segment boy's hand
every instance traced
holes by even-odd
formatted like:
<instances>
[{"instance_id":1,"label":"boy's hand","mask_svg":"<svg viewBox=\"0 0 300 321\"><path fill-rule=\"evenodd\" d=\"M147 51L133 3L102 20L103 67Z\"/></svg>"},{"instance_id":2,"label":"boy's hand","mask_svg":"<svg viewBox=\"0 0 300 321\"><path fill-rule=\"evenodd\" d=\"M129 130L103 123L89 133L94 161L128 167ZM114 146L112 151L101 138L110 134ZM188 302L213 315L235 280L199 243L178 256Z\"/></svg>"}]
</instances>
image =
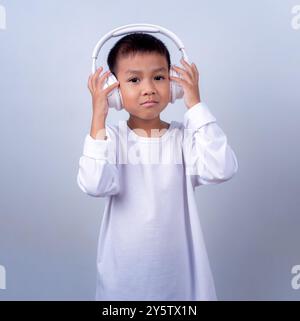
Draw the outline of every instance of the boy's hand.
<instances>
[{"instance_id":1,"label":"boy's hand","mask_svg":"<svg viewBox=\"0 0 300 321\"><path fill-rule=\"evenodd\" d=\"M179 83L183 88L184 92L184 100L187 107L189 109L199 102L201 102L199 89L198 85L199 79L199 74L196 66L194 63L191 65L186 62L183 58L179 59L185 68L185 69L175 66L172 67L175 71L179 73L183 78L176 77L170 76L170 79L175 81Z\"/></svg>"},{"instance_id":2,"label":"boy's hand","mask_svg":"<svg viewBox=\"0 0 300 321\"><path fill-rule=\"evenodd\" d=\"M119 86L119 82L113 84L104 89L103 88L104 82L106 77L108 77L111 73L110 71L106 71L100 78L99 75L103 68L99 67L94 74L91 74L88 79L88 87L92 96L93 114L95 116L99 117L103 117L103 119L106 119L108 112L108 105L107 96L111 91Z\"/></svg>"}]
</instances>

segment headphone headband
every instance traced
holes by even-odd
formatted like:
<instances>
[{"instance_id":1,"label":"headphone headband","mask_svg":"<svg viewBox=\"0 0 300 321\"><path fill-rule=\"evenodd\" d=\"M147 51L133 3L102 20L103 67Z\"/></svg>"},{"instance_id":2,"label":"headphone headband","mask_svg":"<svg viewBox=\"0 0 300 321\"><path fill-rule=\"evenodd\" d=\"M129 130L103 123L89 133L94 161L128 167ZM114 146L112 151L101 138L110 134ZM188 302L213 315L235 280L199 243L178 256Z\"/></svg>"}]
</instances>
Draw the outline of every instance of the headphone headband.
<instances>
[{"instance_id":1,"label":"headphone headband","mask_svg":"<svg viewBox=\"0 0 300 321\"><path fill-rule=\"evenodd\" d=\"M128 24L114 29L109 32L102 37L98 42L95 47L93 51L92 57L93 61L92 66L92 71L94 74L97 68L96 61L99 53L105 42L109 40L110 38L132 33L140 32L153 33L159 33L163 34L171 39L175 43L177 47L180 51L184 60L188 62L188 58L183 44L182 42L174 33L167 29L157 25L149 24Z\"/></svg>"}]
</instances>

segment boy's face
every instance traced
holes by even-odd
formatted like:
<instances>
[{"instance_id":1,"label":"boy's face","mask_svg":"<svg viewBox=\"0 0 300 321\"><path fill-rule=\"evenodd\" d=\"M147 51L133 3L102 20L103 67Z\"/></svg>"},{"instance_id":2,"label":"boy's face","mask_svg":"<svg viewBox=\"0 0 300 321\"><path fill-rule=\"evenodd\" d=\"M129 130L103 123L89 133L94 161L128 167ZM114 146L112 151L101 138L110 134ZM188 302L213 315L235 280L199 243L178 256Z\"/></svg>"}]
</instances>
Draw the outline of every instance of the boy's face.
<instances>
[{"instance_id":1,"label":"boy's face","mask_svg":"<svg viewBox=\"0 0 300 321\"><path fill-rule=\"evenodd\" d=\"M136 55L118 59L116 75L120 83L120 89L122 96L124 108L128 112L138 118L148 120L157 118L170 101L170 81L167 61L165 57L156 53L137 53ZM153 100L159 102L151 107L147 107L141 104L149 100ZM162 68L162 70L156 71L154 70Z\"/></svg>"}]
</instances>

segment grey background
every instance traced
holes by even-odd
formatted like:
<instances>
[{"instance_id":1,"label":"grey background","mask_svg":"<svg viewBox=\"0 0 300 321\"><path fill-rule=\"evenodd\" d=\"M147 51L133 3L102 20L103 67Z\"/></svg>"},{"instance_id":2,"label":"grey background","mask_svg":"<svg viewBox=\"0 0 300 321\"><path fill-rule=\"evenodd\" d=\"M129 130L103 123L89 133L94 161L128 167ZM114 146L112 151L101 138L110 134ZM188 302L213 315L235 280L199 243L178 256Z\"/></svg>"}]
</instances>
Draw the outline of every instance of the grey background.
<instances>
[{"instance_id":1,"label":"grey background","mask_svg":"<svg viewBox=\"0 0 300 321\"><path fill-rule=\"evenodd\" d=\"M104 206L104 199L88 197L77 187L76 178L85 135L89 132L92 108L90 94L87 88L87 79L91 71L91 54L96 43L105 33L119 26L132 23L149 23L161 25L176 33L184 43L191 62L195 62L200 73L200 95L217 119L238 159L239 171L233 179L223 184L196 188L198 208L219 300L300 300L300 290L293 290L291 284L291 268L300 263L300 229L298 173L299 156L300 76L300 31L291 27L291 9L298 1L280 0L246 1L187 1L176 3L172 1L74 1L0 0L7 13L7 30L0 30L0 96L1 164L0 265L6 266L7 290L0 290L0 300L93 300L95 292L97 239ZM182 121L185 110L184 101L180 100L168 106L161 119ZM161 36L171 52L172 62L179 65L179 52L168 38ZM125 111L119 112L111 110L108 119L109 124L128 117ZM104 68L106 53L117 39L106 43L99 57Z\"/></svg>"}]
</instances>

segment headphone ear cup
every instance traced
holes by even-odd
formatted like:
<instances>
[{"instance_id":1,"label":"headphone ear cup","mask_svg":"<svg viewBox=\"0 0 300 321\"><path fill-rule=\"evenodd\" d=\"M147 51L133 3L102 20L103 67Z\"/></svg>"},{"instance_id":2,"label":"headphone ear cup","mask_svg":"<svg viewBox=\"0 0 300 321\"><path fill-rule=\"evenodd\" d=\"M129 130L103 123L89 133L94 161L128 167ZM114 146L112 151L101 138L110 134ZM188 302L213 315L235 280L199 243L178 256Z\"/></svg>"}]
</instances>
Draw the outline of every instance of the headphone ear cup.
<instances>
[{"instance_id":1,"label":"headphone ear cup","mask_svg":"<svg viewBox=\"0 0 300 321\"><path fill-rule=\"evenodd\" d=\"M174 103L176 99L179 99L183 97L184 93L182 86L180 85L176 81L172 80L170 82L170 102L173 103ZM175 70L171 69L170 72L170 76L175 77L181 78L179 74Z\"/></svg>"},{"instance_id":2,"label":"headphone ear cup","mask_svg":"<svg viewBox=\"0 0 300 321\"><path fill-rule=\"evenodd\" d=\"M120 90L118 89L120 88L114 88L113 90L108 93L107 97L108 103L108 107L111 108L116 108L114 109L119 110L123 109L123 102ZM117 80L115 76L113 75L109 75L111 76L107 77L104 85L103 88L104 89L108 87L117 82Z\"/></svg>"}]
</instances>

